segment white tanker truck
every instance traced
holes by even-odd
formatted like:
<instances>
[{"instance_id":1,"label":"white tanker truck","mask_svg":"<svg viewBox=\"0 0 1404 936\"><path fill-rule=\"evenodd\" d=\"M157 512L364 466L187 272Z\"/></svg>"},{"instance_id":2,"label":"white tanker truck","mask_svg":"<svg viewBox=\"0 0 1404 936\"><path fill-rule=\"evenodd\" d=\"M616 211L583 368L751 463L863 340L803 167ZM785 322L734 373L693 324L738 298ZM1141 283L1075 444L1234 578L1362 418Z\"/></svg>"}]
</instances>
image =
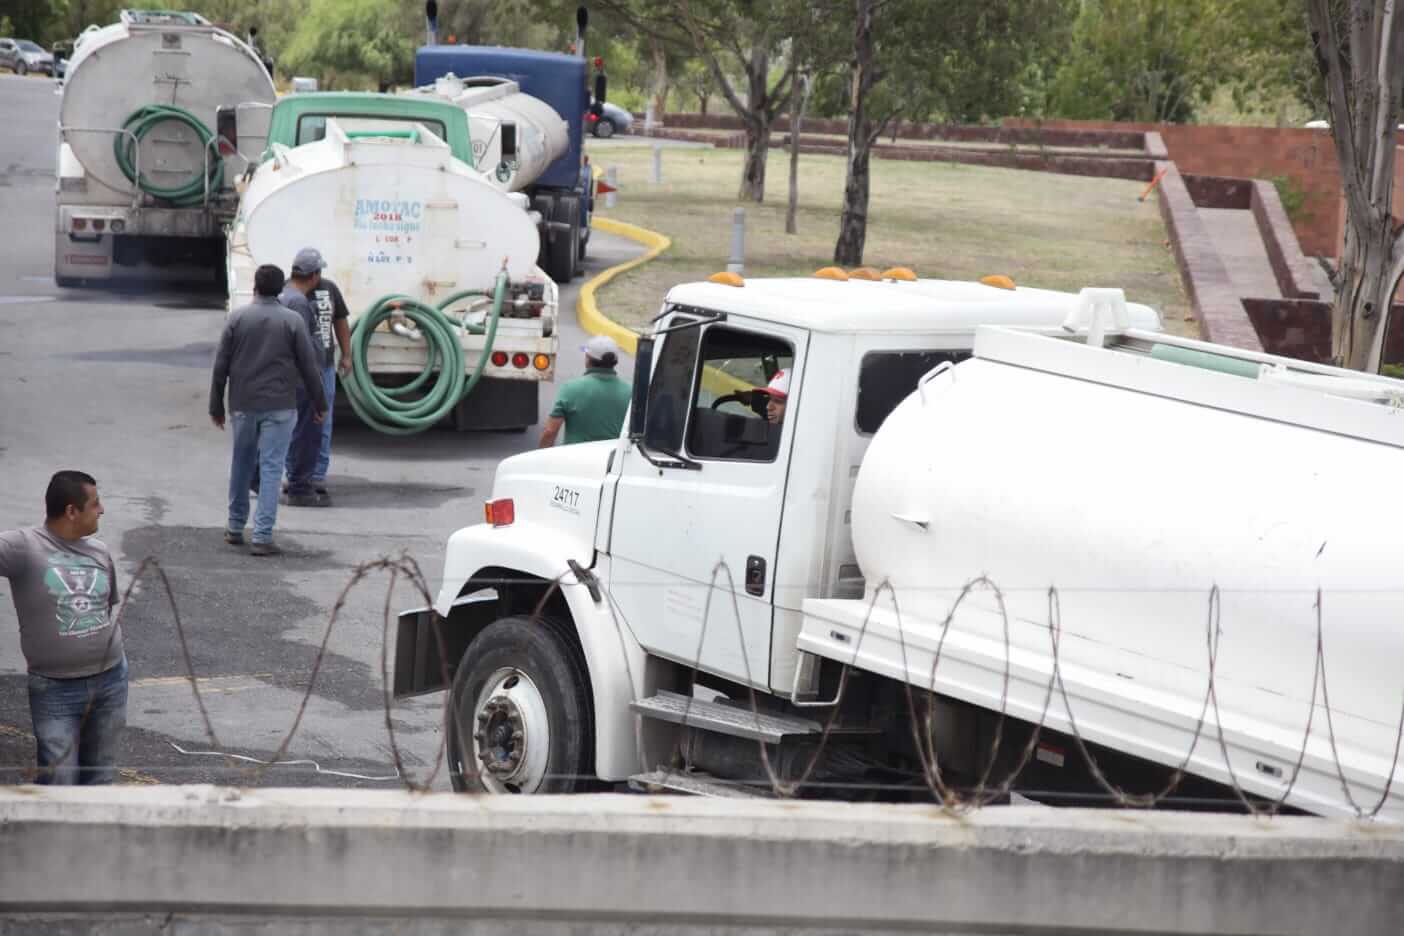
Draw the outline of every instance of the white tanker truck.
<instances>
[{"instance_id":1,"label":"white tanker truck","mask_svg":"<svg viewBox=\"0 0 1404 936\"><path fill-rule=\"evenodd\" d=\"M570 150L570 124L550 104L522 92L517 82L502 77L484 76L462 79L450 73L427 85L405 93L408 97L444 101L464 110L468 119L473 165L488 179L509 192L530 192L539 178ZM578 261L584 256L589 224L576 220L574 229L552 220L550 208L537 199L531 205L537 211L540 242L539 264L559 283L568 283L575 275Z\"/></svg>"},{"instance_id":2,"label":"white tanker truck","mask_svg":"<svg viewBox=\"0 0 1404 936\"><path fill-rule=\"evenodd\" d=\"M500 464L483 524L460 529L449 541L436 605L400 615L394 689L402 697L449 686L448 760L456 789L556 793L625 779L638 788L733 796L769 793L767 765L784 781L808 774L807 795L926 798L933 754L944 782L965 790L1023 767L1014 789L1041 801L1083 803L1097 793L1079 737L1107 778L1138 793L1158 791L1181 764L1189 776L1169 801L1234 807L1231 787L1314 814L1353 815L1356 807L1404 821L1397 748L1404 688L1404 605L1395 546L1404 508L1387 481L1404 473L1403 382L1164 336L1151 309L1125 303L1119 290L1087 290L1080 296L999 285L917 280L897 269L878 282L831 278L744 281L726 274L670 291L653 339L640 341L631 419L621 439L519 455ZM1318 589L1325 654L1317 677Z\"/></svg>"},{"instance_id":3,"label":"white tanker truck","mask_svg":"<svg viewBox=\"0 0 1404 936\"><path fill-rule=\"evenodd\" d=\"M528 209L526 196L506 191L494 174L477 171L464 110L437 99L363 93L316 93L285 96L272 110L236 107L221 133L255 164L227 238L230 310L251 301L255 269L265 263L286 269L299 248L316 246L328 264L325 274L340 286L351 313L354 371L344 382L345 396L365 423L387 434L410 434L449 420L458 429L519 429L537 422L539 384L553 379L557 350L557 286L536 264L539 249L538 220ZM499 273L507 275L502 294L494 295ZM514 158L510 144L502 158Z\"/></svg>"},{"instance_id":4,"label":"white tanker truck","mask_svg":"<svg viewBox=\"0 0 1404 936\"><path fill-rule=\"evenodd\" d=\"M218 269L223 259L223 227L233 215L237 199L233 181L243 162L227 166L214 133L217 109L238 104L272 105L275 87L257 56L245 43L193 13L129 11L121 12L119 22L85 35L66 71L60 116L54 269L57 285L67 287L131 280L204 278L219 283Z\"/></svg>"}]
</instances>

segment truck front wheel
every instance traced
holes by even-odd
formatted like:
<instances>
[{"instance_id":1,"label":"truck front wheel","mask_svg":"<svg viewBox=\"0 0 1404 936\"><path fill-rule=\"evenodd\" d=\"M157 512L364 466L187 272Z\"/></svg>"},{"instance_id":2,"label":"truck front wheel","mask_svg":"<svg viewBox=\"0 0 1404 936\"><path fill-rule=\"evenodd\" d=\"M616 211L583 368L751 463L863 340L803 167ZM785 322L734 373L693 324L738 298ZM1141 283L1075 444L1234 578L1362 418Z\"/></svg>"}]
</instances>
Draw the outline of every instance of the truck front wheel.
<instances>
[{"instance_id":1,"label":"truck front wheel","mask_svg":"<svg viewBox=\"0 0 1404 936\"><path fill-rule=\"evenodd\" d=\"M583 663L577 651L554 623L517 616L499 619L483 630L468 646L457 669L447 711L447 752L451 781L456 792L568 794L589 782L592 729Z\"/></svg>"}]
</instances>

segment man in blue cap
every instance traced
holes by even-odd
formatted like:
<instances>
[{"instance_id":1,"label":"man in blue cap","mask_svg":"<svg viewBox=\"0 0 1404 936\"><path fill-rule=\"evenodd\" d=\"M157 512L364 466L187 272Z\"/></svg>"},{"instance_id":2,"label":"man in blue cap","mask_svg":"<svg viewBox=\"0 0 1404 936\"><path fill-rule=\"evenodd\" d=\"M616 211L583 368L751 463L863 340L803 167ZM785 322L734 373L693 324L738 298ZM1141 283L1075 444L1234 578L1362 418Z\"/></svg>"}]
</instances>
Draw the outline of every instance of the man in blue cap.
<instances>
[{"instance_id":1,"label":"man in blue cap","mask_svg":"<svg viewBox=\"0 0 1404 936\"><path fill-rule=\"evenodd\" d=\"M605 336L594 336L580 349L586 353L586 374L562 385L539 440L539 448L553 447L561 430L565 430L564 444L619 438L631 397L631 386L616 375L620 349L614 340Z\"/></svg>"},{"instance_id":2,"label":"man in blue cap","mask_svg":"<svg viewBox=\"0 0 1404 936\"><path fill-rule=\"evenodd\" d=\"M306 296L310 309L307 315L313 341L320 354L324 390L329 406L334 405L338 370L344 378L352 369L352 353L349 324L349 311L338 285L325 274L326 265L321 253L314 248L304 248L295 259L293 266L294 275L305 269L312 278ZM319 445L311 472L311 482L315 503L303 501L300 506L331 506L331 498L325 484L329 469L333 423L330 409L319 427ZM295 467L292 453L307 454L296 449L290 449L288 475L291 480ZM340 349L339 361L335 354Z\"/></svg>"},{"instance_id":3,"label":"man in blue cap","mask_svg":"<svg viewBox=\"0 0 1404 936\"><path fill-rule=\"evenodd\" d=\"M300 397L297 423L288 452L286 467L287 474L286 501L289 506L330 506L330 498L323 486L330 452L331 404L334 399L336 367L333 333L341 346L343 371L349 368L351 360L347 310L338 288L321 275L326 263L317 248L307 247L299 251L293 261L290 280L280 300L303 318L317 353L319 370L328 408L325 419L314 422L309 400Z\"/></svg>"}]
</instances>

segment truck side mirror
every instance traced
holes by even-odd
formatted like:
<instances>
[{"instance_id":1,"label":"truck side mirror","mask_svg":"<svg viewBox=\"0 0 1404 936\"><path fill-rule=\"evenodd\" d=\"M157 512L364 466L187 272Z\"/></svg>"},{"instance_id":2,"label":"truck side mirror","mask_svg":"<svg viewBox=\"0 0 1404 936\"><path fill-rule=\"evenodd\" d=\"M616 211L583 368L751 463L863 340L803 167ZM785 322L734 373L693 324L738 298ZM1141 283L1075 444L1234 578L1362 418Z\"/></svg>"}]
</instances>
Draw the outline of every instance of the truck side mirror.
<instances>
[{"instance_id":1,"label":"truck side mirror","mask_svg":"<svg viewBox=\"0 0 1404 936\"><path fill-rule=\"evenodd\" d=\"M238 125L237 106L226 106L217 107L216 118L216 136L223 141L220 146L221 152L226 156L238 151Z\"/></svg>"},{"instance_id":2,"label":"truck side mirror","mask_svg":"<svg viewBox=\"0 0 1404 936\"><path fill-rule=\"evenodd\" d=\"M643 439L645 433L647 400L652 368L655 340L651 338L640 337L637 342L635 361L633 390L630 410L629 439L634 442Z\"/></svg>"},{"instance_id":3,"label":"truck side mirror","mask_svg":"<svg viewBox=\"0 0 1404 936\"><path fill-rule=\"evenodd\" d=\"M596 72L594 79L594 96L595 106L598 107L603 104L606 100L607 81L605 73L601 70Z\"/></svg>"},{"instance_id":4,"label":"truck side mirror","mask_svg":"<svg viewBox=\"0 0 1404 936\"><path fill-rule=\"evenodd\" d=\"M501 160L508 162L515 161L517 153L517 129L514 121L505 121L500 124Z\"/></svg>"}]
</instances>

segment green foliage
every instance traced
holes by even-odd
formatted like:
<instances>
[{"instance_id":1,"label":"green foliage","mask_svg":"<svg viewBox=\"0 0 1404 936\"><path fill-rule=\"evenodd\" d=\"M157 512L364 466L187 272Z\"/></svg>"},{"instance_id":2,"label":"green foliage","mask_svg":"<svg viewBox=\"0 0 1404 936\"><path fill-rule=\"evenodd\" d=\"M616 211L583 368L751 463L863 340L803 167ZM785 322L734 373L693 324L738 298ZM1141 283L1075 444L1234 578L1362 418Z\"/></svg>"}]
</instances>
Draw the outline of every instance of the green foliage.
<instances>
[{"instance_id":1,"label":"green foliage","mask_svg":"<svg viewBox=\"0 0 1404 936\"><path fill-rule=\"evenodd\" d=\"M374 87L378 81L403 81L411 76L417 38L402 29L386 28L395 22L398 4L391 0L311 0L306 16L301 18L287 46L281 51L280 64L288 74L316 75L324 88L357 88Z\"/></svg>"},{"instance_id":2,"label":"green foliage","mask_svg":"<svg viewBox=\"0 0 1404 936\"><path fill-rule=\"evenodd\" d=\"M1308 193L1298 180L1291 176L1279 175L1270 179L1277 191L1280 200L1289 218L1294 224L1300 221L1304 221L1310 219L1310 213L1305 208Z\"/></svg>"},{"instance_id":3,"label":"green foliage","mask_svg":"<svg viewBox=\"0 0 1404 936\"><path fill-rule=\"evenodd\" d=\"M891 119L974 123L1010 115L1042 112L1050 63L1057 61L1070 33L1078 0L1004 0L998 4L980 0L951 0L935 9L923 0L888 0L874 18L876 79L867 96L867 109L878 125ZM821 74L815 92L816 113L840 118L848 113L852 98L851 75L848 63L852 56L852 24L839 17L825 28L836 33L819 58L839 65Z\"/></svg>"},{"instance_id":4,"label":"green foliage","mask_svg":"<svg viewBox=\"0 0 1404 936\"><path fill-rule=\"evenodd\" d=\"M1228 78L1232 61L1221 46L1227 24L1226 10L1234 4L1223 0L1086 0L1072 30L1071 53L1056 75L1052 98L1054 113L1069 118L1148 122L1184 122L1193 118L1196 107L1209 100L1215 88Z\"/></svg>"},{"instance_id":5,"label":"green foliage","mask_svg":"<svg viewBox=\"0 0 1404 936\"><path fill-rule=\"evenodd\" d=\"M21 39L29 39L47 47L51 42L67 37L62 35L59 23L68 5L68 0L10 0L5 4L8 26L5 35Z\"/></svg>"}]
</instances>

